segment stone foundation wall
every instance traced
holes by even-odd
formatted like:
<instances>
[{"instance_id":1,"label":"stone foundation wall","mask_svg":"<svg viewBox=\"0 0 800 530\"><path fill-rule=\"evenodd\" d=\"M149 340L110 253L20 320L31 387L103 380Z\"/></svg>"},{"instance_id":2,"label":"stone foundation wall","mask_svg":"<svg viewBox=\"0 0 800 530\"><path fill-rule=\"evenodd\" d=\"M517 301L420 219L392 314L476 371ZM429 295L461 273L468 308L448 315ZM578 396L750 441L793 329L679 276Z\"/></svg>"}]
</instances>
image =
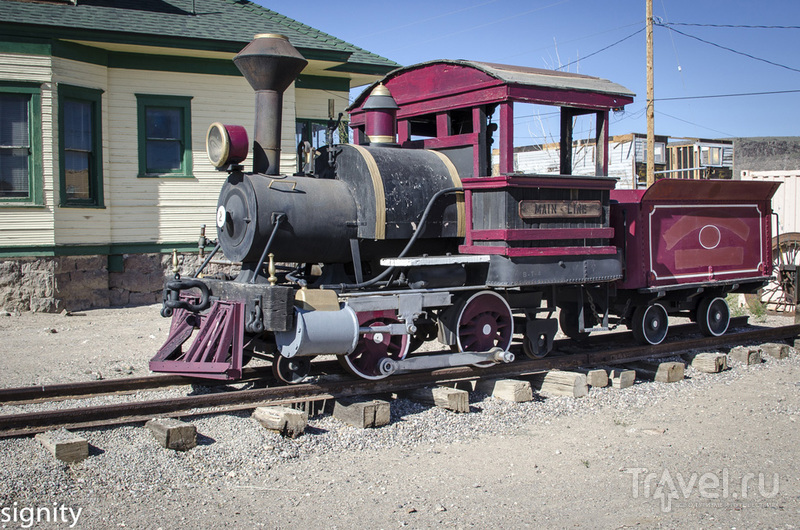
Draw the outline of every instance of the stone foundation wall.
<instances>
[{"instance_id":1,"label":"stone foundation wall","mask_svg":"<svg viewBox=\"0 0 800 530\"><path fill-rule=\"evenodd\" d=\"M33 258L10 258L0 259L0 309L10 312L59 312L63 310L74 311L115 306L142 305L161 302L164 280L172 276L172 254L131 254L123 256L123 272L108 272L108 256L68 256ZM201 262L196 254L179 254L180 275L192 275ZM229 272L230 267L210 264L205 272L210 273L222 271Z\"/></svg>"}]
</instances>

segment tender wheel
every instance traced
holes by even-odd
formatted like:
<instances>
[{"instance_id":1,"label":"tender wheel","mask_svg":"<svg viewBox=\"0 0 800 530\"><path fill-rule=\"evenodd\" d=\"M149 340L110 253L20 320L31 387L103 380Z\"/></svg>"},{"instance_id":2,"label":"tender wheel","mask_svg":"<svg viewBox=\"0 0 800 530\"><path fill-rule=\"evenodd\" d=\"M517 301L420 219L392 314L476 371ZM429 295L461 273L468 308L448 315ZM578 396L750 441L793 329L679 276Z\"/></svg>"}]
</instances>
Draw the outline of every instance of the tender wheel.
<instances>
[{"instance_id":1,"label":"tender wheel","mask_svg":"<svg viewBox=\"0 0 800 530\"><path fill-rule=\"evenodd\" d=\"M571 339L577 342L584 342L589 338L590 332L580 332L578 322L578 309L576 305L568 305L561 308L559 315L559 324L561 331ZM584 313L584 322L585 326L592 327L594 324L594 319L592 315L591 310L588 306L585 306Z\"/></svg>"},{"instance_id":2,"label":"tender wheel","mask_svg":"<svg viewBox=\"0 0 800 530\"><path fill-rule=\"evenodd\" d=\"M721 336L727 331L730 321L730 314L729 307L726 300L720 297L713 298L707 297L698 305L696 318L701 331L705 336Z\"/></svg>"},{"instance_id":3,"label":"tender wheel","mask_svg":"<svg viewBox=\"0 0 800 530\"><path fill-rule=\"evenodd\" d=\"M364 334L359 339L355 349L352 353L339 357L340 363L350 372L359 377L370 380L382 379L390 375L383 372L380 367L382 360L388 358L396 361L404 359L408 353L410 341L408 335L391 335L387 333L378 332ZM358 314L360 327L376 327L399 323L395 314L391 311L362 312Z\"/></svg>"},{"instance_id":4,"label":"tender wheel","mask_svg":"<svg viewBox=\"0 0 800 530\"><path fill-rule=\"evenodd\" d=\"M533 337L533 341L530 336L526 335L523 340L523 351L528 358L539 359L547 356L550 351L547 347L548 340L546 334L541 334L537 337Z\"/></svg>"},{"instance_id":5,"label":"tender wheel","mask_svg":"<svg viewBox=\"0 0 800 530\"><path fill-rule=\"evenodd\" d=\"M288 358L284 357L278 353L274 353L272 368L273 375L278 379L289 384L295 384L299 383L310 374L310 357L300 357Z\"/></svg>"},{"instance_id":6,"label":"tender wheel","mask_svg":"<svg viewBox=\"0 0 800 530\"><path fill-rule=\"evenodd\" d=\"M661 304L655 303L650 305L637 307L633 314L632 329L634 337L640 344L647 345L656 345L661 343L667 335L668 327L668 315L666 310Z\"/></svg>"}]
</instances>

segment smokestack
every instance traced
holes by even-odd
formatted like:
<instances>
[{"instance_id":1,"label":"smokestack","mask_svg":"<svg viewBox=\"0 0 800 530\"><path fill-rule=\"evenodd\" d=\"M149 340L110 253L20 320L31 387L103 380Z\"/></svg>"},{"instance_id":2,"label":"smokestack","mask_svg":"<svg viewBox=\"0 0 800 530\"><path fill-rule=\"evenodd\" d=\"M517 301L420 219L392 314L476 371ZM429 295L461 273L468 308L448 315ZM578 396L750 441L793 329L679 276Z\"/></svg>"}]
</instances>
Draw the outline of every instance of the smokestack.
<instances>
[{"instance_id":1,"label":"smokestack","mask_svg":"<svg viewBox=\"0 0 800 530\"><path fill-rule=\"evenodd\" d=\"M255 125L253 151L253 172L275 175L280 174L280 154L283 93L308 63L290 43L287 37L279 34L259 34L232 60L256 92L255 109Z\"/></svg>"}]
</instances>

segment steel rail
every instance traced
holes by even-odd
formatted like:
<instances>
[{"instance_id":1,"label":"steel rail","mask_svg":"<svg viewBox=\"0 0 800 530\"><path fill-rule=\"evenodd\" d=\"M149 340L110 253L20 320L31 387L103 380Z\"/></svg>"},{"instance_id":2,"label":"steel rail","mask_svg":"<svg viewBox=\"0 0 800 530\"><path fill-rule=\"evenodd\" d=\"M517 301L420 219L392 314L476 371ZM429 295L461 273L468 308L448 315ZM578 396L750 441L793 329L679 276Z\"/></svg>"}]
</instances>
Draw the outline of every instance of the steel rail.
<instances>
[{"instance_id":1,"label":"steel rail","mask_svg":"<svg viewBox=\"0 0 800 530\"><path fill-rule=\"evenodd\" d=\"M117 378L69 383L8 388L0 388L0 404L23 404L65 400L83 397L130 393L140 390L154 389L185 385L219 386L234 383L245 382L256 379L272 377L271 367L267 366L252 368L245 368L241 380L229 381L195 378L177 375L165 374L126 378ZM616 332L605 335L593 336L588 345L576 344L567 339L555 341L555 350L584 350L619 340L624 332ZM687 333L697 332L697 324L684 324L670 327L670 337L674 338ZM337 371L338 362L314 362L313 367L325 373ZM748 317L736 317L731 319L730 329L747 325Z\"/></svg>"},{"instance_id":2,"label":"steel rail","mask_svg":"<svg viewBox=\"0 0 800 530\"><path fill-rule=\"evenodd\" d=\"M676 355L678 352L714 348L733 344L793 338L800 335L800 324L782 327L748 330L716 337L691 338L686 340L666 342L655 346L642 346L560 355L534 360L525 360L485 368L457 367L442 369L431 372L398 375L375 381L356 379L337 380L262 389L256 389L129 403L5 415L0 415L0 438L28 435L59 427L82 428L141 422L156 416L191 416L251 409L264 404L285 404L363 395L396 392L427 385L482 378L521 376L557 368L611 364Z\"/></svg>"}]
</instances>

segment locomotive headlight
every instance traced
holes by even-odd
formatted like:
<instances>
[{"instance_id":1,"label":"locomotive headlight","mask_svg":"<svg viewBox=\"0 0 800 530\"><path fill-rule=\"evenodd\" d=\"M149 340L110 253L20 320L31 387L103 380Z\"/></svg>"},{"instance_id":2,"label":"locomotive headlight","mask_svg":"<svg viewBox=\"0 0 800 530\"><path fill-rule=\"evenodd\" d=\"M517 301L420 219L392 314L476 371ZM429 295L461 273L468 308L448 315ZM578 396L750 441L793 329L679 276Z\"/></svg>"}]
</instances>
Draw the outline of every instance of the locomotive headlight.
<instances>
[{"instance_id":1,"label":"locomotive headlight","mask_svg":"<svg viewBox=\"0 0 800 530\"><path fill-rule=\"evenodd\" d=\"M247 133L244 127L236 125L225 125L216 121L209 127L206 138L206 149L208 157L212 164L218 169L222 169L232 164L237 164L243 161L247 157L249 148L249 142Z\"/></svg>"}]
</instances>

